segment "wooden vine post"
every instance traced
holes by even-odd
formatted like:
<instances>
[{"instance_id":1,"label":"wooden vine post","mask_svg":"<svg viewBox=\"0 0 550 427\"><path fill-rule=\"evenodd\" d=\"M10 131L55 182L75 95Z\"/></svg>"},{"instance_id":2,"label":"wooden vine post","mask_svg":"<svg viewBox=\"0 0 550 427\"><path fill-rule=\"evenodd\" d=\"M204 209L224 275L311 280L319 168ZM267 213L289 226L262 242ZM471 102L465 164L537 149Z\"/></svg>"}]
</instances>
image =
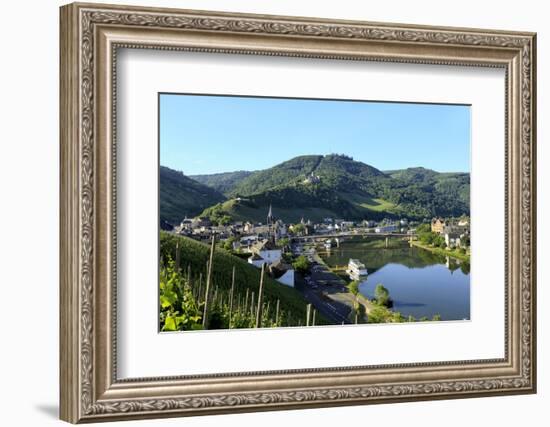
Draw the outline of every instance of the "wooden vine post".
<instances>
[{"instance_id":1,"label":"wooden vine post","mask_svg":"<svg viewBox=\"0 0 550 427\"><path fill-rule=\"evenodd\" d=\"M207 329L208 322L208 318L209 298L213 267L213 261L215 246L215 234L213 234L212 237L210 256L208 264L208 269L207 274L205 296L205 300L203 316L202 323L203 328Z\"/></svg>"},{"instance_id":2,"label":"wooden vine post","mask_svg":"<svg viewBox=\"0 0 550 427\"><path fill-rule=\"evenodd\" d=\"M261 327L262 311L262 301L263 295L264 281L265 267L265 263L263 263L261 269L260 282L258 296L257 308L256 317L256 323L255 327L257 328Z\"/></svg>"},{"instance_id":3,"label":"wooden vine post","mask_svg":"<svg viewBox=\"0 0 550 427\"><path fill-rule=\"evenodd\" d=\"M232 278L230 294L229 298L229 328L231 328L231 323L233 307L234 294L235 282L235 266L233 266L232 271Z\"/></svg>"}]
</instances>

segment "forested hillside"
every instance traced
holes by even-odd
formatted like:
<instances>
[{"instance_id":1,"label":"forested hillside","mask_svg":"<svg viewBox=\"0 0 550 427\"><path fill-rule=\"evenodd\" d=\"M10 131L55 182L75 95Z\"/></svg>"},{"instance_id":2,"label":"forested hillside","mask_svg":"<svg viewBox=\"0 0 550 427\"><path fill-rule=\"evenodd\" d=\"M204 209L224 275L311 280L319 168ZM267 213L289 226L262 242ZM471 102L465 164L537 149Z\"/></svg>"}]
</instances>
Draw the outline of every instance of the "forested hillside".
<instances>
[{"instance_id":1,"label":"forested hillside","mask_svg":"<svg viewBox=\"0 0 550 427\"><path fill-rule=\"evenodd\" d=\"M194 203L197 208L192 212L215 219L263 221L270 204L277 217L287 222L296 222L303 218L316 221L326 217L335 217L355 220L405 217L411 219L421 219L436 216L458 216L469 213L470 173L442 173L422 168L413 168L383 172L370 165L355 160L349 156L332 154L334 155L312 155L296 157L268 169L254 172L238 172L196 176L202 183L186 178L200 186L210 185L213 192L208 199L215 201L206 206L198 202L208 200L191 198L185 206ZM163 182L161 173L161 217L164 197L168 194L162 190ZM171 209L167 217L177 216L177 209ZM171 205L167 199L163 205ZM180 218L184 212L179 209Z\"/></svg>"}]
</instances>

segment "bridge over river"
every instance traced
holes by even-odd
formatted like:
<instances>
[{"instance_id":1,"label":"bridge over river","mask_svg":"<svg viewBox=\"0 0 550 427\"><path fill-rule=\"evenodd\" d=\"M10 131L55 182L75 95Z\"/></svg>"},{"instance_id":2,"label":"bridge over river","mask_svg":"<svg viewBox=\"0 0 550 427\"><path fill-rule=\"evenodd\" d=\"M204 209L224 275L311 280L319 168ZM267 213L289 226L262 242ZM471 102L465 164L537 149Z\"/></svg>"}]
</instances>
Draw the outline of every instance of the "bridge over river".
<instances>
[{"instance_id":1,"label":"bridge over river","mask_svg":"<svg viewBox=\"0 0 550 427\"><path fill-rule=\"evenodd\" d=\"M405 237L411 240L418 238L415 232L410 234L406 233L384 232L379 233L367 231L362 232L345 232L337 233L317 234L301 236L294 236L290 238L291 242L313 242L323 241L329 239L356 237Z\"/></svg>"}]
</instances>

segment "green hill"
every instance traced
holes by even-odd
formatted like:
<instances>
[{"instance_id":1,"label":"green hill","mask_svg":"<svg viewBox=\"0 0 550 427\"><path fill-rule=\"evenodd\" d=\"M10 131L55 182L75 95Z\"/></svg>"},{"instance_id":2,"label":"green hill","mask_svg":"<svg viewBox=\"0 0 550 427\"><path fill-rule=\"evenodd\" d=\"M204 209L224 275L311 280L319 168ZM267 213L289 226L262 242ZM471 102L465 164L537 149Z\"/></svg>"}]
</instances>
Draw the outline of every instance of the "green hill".
<instances>
[{"instance_id":1,"label":"green hill","mask_svg":"<svg viewBox=\"0 0 550 427\"><path fill-rule=\"evenodd\" d=\"M469 214L470 204L470 173L452 172L440 173L426 168L409 168L401 170L386 172L394 181L391 200L405 209L415 210L419 205L423 204L426 210L434 216L458 216L464 214Z\"/></svg>"},{"instance_id":2,"label":"green hill","mask_svg":"<svg viewBox=\"0 0 550 427\"><path fill-rule=\"evenodd\" d=\"M230 217L234 220L264 222L270 205L272 205L275 216L287 222L296 222L303 218L318 221L326 217L356 220L367 219L399 218L420 219L436 216L458 216L469 213L470 177L468 173L441 173L423 168L413 168L383 172L367 164L354 160L348 155L312 155L296 157L268 169L254 172L239 172L195 176L203 183L211 186L212 194L206 192L204 185L180 174L179 178L183 177L190 181L185 184L196 190L188 196L180 193L187 187L181 184L177 191L163 191L164 181L161 173L161 214L168 212L179 220L186 214L206 216L214 220ZM174 203L170 198L174 193L177 199L185 199L185 203L172 207ZM207 197L196 197L197 191ZM163 205L171 208L163 210Z\"/></svg>"},{"instance_id":3,"label":"green hill","mask_svg":"<svg viewBox=\"0 0 550 427\"><path fill-rule=\"evenodd\" d=\"M313 176L323 178L324 187L345 191L350 189L350 185L354 188L361 188L366 191L369 185L376 185L380 180L384 181L389 179L384 173L373 167L360 162L354 161L351 157L340 155L310 155L296 157L266 170L255 172L237 183L230 195L248 196L264 192L279 187L285 187L303 183L306 178Z\"/></svg>"},{"instance_id":4,"label":"green hill","mask_svg":"<svg viewBox=\"0 0 550 427\"><path fill-rule=\"evenodd\" d=\"M384 172L344 155L312 155L297 157L265 170L254 172L235 183L233 190L225 194L233 198L206 209L201 215L215 218L227 215L236 220L264 221L270 204L272 205L276 216L287 222L298 222L302 217L316 221L326 217L353 219L381 219L385 217L419 219L435 216L457 216L469 213L469 173L441 173L423 168L414 168Z\"/></svg>"},{"instance_id":5,"label":"green hill","mask_svg":"<svg viewBox=\"0 0 550 427\"><path fill-rule=\"evenodd\" d=\"M230 195L237 195L248 196L260 193L282 185L287 186L298 181L306 178L306 175L315 170L324 156L312 155L310 156L300 156L284 162L268 169L255 172L239 182L233 189Z\"/></svg>"},{"instance_id":6,"label":"green hill","mask_svg":"<svg viewBox=\"0 0 550 427\"><path fill-rule=\"evenodd\" d=\"M161 222L166 222L173 225L180 222L185 216L192 217L196 216L208 207L225 200L225 196L219 192L188 177L182 173L160 165L160 218Z\"/></svg>"},{"instance_id":7,"label":"green hill","mask_svg":"<svg viewBox=\"0 0 550 427\"><path fill-rule=\"evenodd\" d=\"M415 168L410 168L398 170L384 171L385 174L391 176L392 178L399 179L412 183L426 183L436 178L439 173L435 171L421 167L413 167Z\"/></svg>"}]
</instances>

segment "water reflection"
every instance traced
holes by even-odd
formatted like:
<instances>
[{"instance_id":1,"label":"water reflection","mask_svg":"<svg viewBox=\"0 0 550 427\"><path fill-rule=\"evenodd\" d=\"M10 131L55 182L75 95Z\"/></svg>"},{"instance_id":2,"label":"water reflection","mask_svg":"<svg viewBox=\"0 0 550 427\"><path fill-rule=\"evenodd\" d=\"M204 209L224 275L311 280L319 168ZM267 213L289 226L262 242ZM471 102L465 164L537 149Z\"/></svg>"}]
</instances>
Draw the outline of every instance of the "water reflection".
<instances>
[{"instance_id":1,"label":"water reflection","mask_svg":"<svg viewBox=\"0 0 550 427\"><path fill-rule=\"evenodd\" d=\"M388 249L374 248L363 242L346 242L321 255L330 266L345 266L350 258L358 258L367 268L369 274L360 286L360 292L368 298L374 298L374 289L378 283L383 284L389 291L394 303L393 309L407 316L411 315L417 318L426 317L431 318L438 313L445 320L461 320L470 318L470 267L469 263L433 253L416 247L408 247Z\"/></svg>"}]
</instances>

